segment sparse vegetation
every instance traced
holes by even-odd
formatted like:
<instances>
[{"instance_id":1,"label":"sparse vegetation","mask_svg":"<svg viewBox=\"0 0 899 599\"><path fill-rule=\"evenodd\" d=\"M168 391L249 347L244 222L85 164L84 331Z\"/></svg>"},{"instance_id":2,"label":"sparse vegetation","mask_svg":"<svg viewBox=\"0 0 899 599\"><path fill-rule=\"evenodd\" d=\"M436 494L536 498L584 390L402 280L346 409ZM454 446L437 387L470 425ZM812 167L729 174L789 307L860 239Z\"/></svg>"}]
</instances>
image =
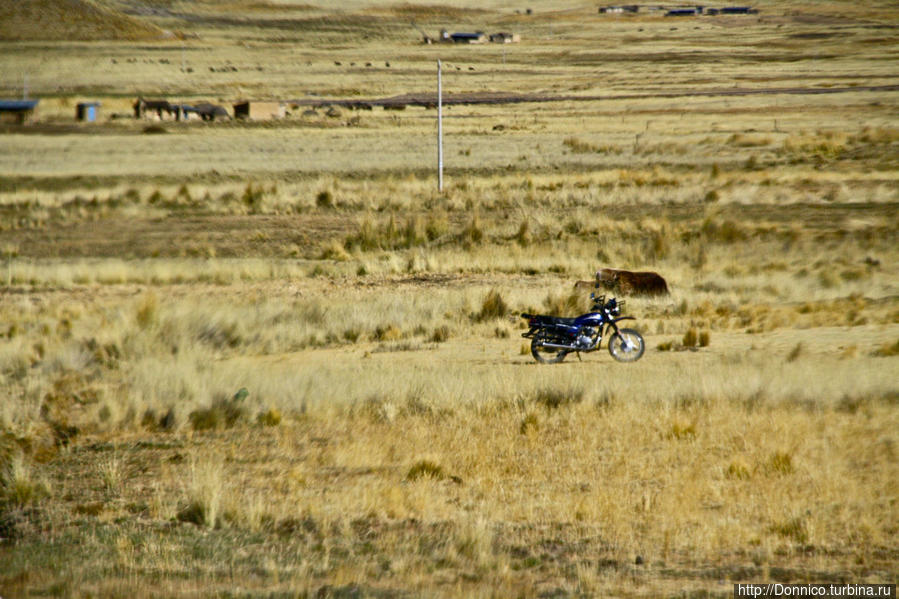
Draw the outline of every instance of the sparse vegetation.
<instances>
[{"instance_id":1,"label":"sparse vegetation","mask_svg":"<svg viewBox=\"0 0 899 599\"><path fill-rule=\"evenodd\" d=\"M647 13L619 19L575 3L520 15L495 0L472 7L353 2L336 11L321 2L72 2L68 16L40 1L52 23L23 22L19 8L0 7L4 97L21 97L24 72L30 94L41 99L35 124L0 126L10 152L0 152L0 594L12 596L638 596L723 595L739 580L896 579L896 458L899 245L893 37L898 8L888 3L769 3L751 20L698 17L687 26ZM586 289L571 289L602 266L658 271L669 281L670 297L627 296L627 313L656 352L631 365L614 364L604 350L546 368L534 367L519 312L574 316L590 307ZM310 104L426 93L440 55L448 99L521 89L568 98L560 101L446 106L446 189L436 191L433 110L411 104L401 111L329 106L304 115ZM279 121L152 122L130 118L136 95L229 103L246 97L299 99ZM427 32L447 25L521 32L520 45L419 46L412 19ZM89 96L103 101L99 123L74 123L74 105Z\"/></svg>"}]
</instances>

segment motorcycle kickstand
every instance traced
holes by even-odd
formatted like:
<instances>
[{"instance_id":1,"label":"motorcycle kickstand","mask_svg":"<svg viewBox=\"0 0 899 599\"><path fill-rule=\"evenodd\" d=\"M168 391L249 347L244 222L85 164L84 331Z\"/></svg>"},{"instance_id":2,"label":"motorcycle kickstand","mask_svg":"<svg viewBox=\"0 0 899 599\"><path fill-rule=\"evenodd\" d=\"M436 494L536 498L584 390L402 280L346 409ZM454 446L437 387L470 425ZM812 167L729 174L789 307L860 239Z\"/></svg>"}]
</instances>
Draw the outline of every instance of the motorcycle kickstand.
<instances>
[{"instance_id":1,"label":"motorcycle kickstand","mask_svg":"<svg viewBox=\"0 0 899 599\"><path fill-rule=\"evenodd\" d=\"M582 362L581 352L576 352L576 354L579 360L580 361Z\"/></svg>"}]
</instances>

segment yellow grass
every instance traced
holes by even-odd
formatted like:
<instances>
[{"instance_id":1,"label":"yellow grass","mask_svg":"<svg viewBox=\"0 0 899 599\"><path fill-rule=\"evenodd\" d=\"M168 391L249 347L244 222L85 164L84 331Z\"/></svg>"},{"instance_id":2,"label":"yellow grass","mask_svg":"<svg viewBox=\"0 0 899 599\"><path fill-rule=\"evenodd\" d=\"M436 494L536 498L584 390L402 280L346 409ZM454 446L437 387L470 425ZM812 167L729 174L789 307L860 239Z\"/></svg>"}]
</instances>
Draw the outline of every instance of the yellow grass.
<instances>
[{"instance_id":1,"label":"yellow grass","mask_svg":"<svg viewBox=\"0 0 899 599\"><path fill-rule=\"evenodd\" d=\"M24 73L32 96L41 97L36 124L0 128L0 595L180 597L195 596L656 596L730 594L734 582L896 581L899 265L895 97L893 3L759 3L759 16L671 20L658 15L610 16L581 1L517 7L499 1L415 4L354 0L336 8L313 2L153 2L139 15L130 3L109 0L96 6L174 36L168 41L119 42L123 21L82 22L88 42L2 41L0 95L18 98ZM648 347L640 362L620 365L603 350L547 367L532 361L519 312L577 315L588 299L572 287L603 266L659 271L668 281L670 296L625 298ZM434 110L302 112L322 99L362 99L434 91L435 61L440 57L448 94L485 92L599 97L586 100L446 107L446 191L436 191ZM159 123L165 134L144 133L150 122L126 118L137 94L184 102L275 98L300 101L281 122ZM411 19L426 31L509 30L523 35L520 45L422 46ZM100 123L74 123L74 105L85 98L103 100Z\"/></svg>"}]
</instances>

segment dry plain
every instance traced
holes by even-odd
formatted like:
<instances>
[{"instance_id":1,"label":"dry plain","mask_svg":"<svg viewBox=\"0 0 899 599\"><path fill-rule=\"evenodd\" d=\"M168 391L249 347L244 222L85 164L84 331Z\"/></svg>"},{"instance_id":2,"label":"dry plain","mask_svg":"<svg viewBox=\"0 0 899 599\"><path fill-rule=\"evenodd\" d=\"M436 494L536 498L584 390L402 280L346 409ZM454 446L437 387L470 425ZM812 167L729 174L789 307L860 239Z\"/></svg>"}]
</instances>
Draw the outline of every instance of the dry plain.
<instances>
[{"instance_id":1,"label":"dry plain","mask_svg":"<svg viewBox=\"0 0 899 599\"><path fill-rule=\"evenodd\" d=\"M148 0L56 3L47 0L32 13L0 1L0 96L42 98L34 124L0 126L0 595L77 597L732 596L732 582L896 582L899 574L899 266L898 10L892 2L759 2L759 15L679 18L603 15L584 2L341 3ZM535 364L520 336L522 310L574 315L587 301L571 288L602 265L661 272L672 287L668 298L625 298L648 349L637 364L618 364L604 351L550 366ZM290 100L296 107L280 121L150 122L128 118L136 95L182 101ZM550 102L454 104L445 109L446 189L436 191L436 113L428 108L353 110L327 102L434 93L437 58L442 60L447 98L487 93L556 97ZM519 45L424 45L411 20L425 31L510 30L522 35ZM75 123L73 106L82 99L102 101L100 123Z\"/></svg>"}]
</instances>

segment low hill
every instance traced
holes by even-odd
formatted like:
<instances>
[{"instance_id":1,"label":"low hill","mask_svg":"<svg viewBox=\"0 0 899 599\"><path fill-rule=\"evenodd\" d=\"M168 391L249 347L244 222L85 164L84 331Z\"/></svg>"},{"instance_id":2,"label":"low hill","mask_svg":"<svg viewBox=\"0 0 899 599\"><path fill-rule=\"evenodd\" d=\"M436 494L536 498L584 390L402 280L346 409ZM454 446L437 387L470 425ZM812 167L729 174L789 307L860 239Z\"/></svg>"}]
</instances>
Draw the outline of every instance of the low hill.
<instances>
[{"instance_id":1,"label":"low hill","mask_svg":"<svg viewBox=\"0 0 899 599\"><path fill-rule=\"evenodd\" d=\"M164 36L163 30L153 25L110 8L101 6L89 0L0 0L0 41L36 41L41 40L66 41L158 39Z\"/></svg>"}]
</instances>

